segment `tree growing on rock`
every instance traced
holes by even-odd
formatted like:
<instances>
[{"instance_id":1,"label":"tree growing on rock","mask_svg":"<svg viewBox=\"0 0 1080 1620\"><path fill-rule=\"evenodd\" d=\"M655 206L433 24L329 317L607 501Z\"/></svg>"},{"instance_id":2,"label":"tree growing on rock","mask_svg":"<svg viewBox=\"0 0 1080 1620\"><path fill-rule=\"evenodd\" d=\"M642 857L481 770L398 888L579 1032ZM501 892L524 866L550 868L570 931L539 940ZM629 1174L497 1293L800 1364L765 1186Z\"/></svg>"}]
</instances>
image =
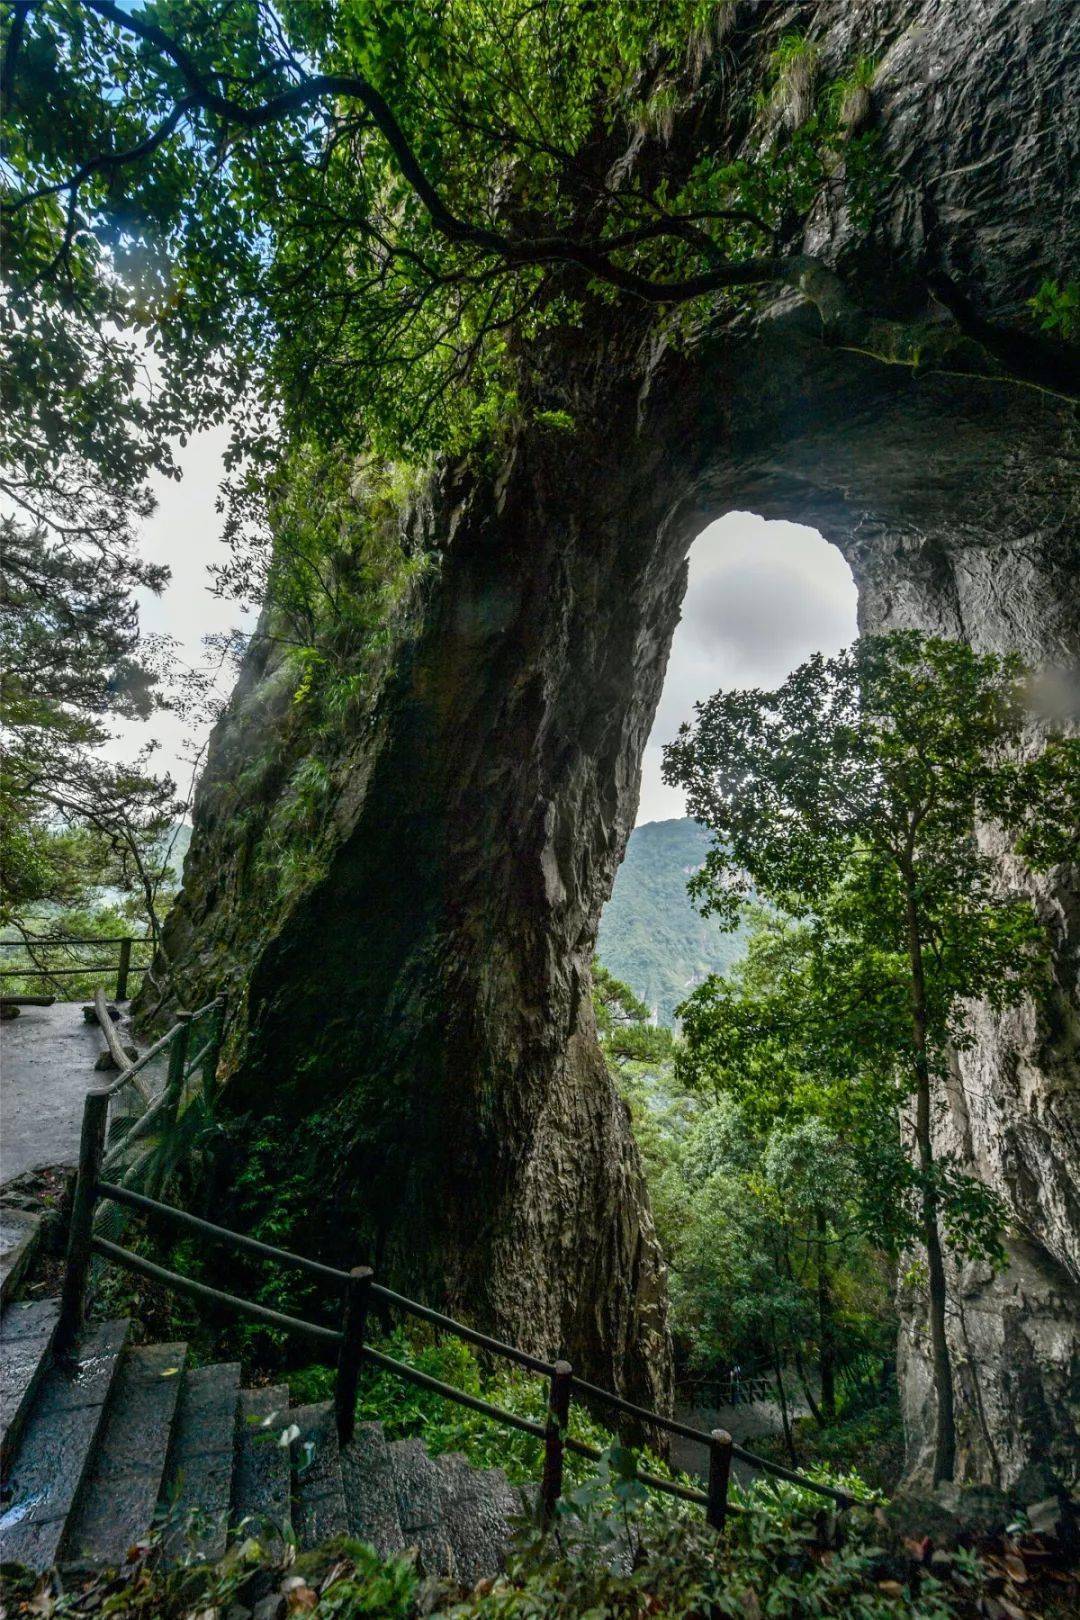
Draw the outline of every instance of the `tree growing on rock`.
<instances>
[{"instance_id":1,"label":"tree growing on rock","mask_svg":"<svg viewBox=\"0 0 1080 1620\"><path fill-rule=\"evenodd\" d=\"M1080 744L1052 736L1033 757L1019 758L1032 726L1025 698L1029 674L1017 656L982 655L960 642L898 632L865 638L832 660L815 655L775 691L721 692L704 703L665 754L665 779L687 790L689 811L713 830L715 842L691 887L708 911L732 923L752 890L801 921L823 956L844 1038L888 1056L912 1103L913 1182L927 1270L929 1334L937 1405L933 1469L935 1482L953 1476L956 1445L943 1246L968 1254L996 1255L1000 1216L993 1195L934 1150L934 1094L947 1078L954 1053L971 1043L967 1011L976 998L998 1011L1039 992L1045 974L1046 933L1029 900L1005 880L1002 854L1016 852L1032 864L1048 864L1067 856L1080 802Z\"/></svg>"}]
</instances>

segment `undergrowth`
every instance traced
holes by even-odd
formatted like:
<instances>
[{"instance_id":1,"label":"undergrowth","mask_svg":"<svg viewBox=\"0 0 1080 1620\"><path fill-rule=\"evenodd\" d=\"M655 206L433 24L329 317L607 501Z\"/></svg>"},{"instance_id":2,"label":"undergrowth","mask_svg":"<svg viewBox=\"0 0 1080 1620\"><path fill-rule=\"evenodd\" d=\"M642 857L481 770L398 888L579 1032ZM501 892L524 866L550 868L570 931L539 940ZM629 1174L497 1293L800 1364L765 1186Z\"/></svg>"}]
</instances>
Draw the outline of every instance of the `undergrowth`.
<instances>
[{"instance_id":1,"label":"undergrowth","mask_svg":"<svg viewBox=\"0 0 1080 1620\"><path fill-rule=\"evenodd\" d=\"M699 1519L676 1513L646 1514L643 1490L629 1477L623 1456L613 1449L592 1481L566 1495L552 1528L520 1520L505 1573L479 1581L470 1592L449 1580L425 1577L412 1552L384 1561L364 1544L341 1538L312 1553L272 1558L253 1537L239 1543L216 1565L188 1562L167 1571L157 1568L155 1542L134 1549L121 1572L54 1571L41 1578L9 1567L4 1572L5 1614L14 1617L112 1616L114 1620L243 1620L271 1602L275 1613L312 1615L317 1620L414 1620L436 1613L464 1620L706 1620L762 1620L766 1616L823 1620L963 1620L998 1612L1023 1615L989 1565L973 1552L955 1549L933 1563L892 1534L881 1511L807 1515L795 1493L755 1494L719 1537ZM632 1559L617 1553L629 1544L638 1548Z\"/></svg>"}]
</instances>

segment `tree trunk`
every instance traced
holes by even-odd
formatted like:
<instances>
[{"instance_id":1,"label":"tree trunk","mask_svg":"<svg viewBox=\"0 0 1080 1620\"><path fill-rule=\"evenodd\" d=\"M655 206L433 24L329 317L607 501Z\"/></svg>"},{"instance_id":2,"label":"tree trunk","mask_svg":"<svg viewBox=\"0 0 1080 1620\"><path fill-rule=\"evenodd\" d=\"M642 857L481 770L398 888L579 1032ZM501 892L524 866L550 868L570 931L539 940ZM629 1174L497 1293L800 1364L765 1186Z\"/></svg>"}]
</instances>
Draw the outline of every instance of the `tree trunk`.
<instances>
[{"instance_id":1,"label":"tree trunk","mask_svg":"<svg viewBox=\"0 0 1080 1620\"><path fill-rule=\"evenodd\" d=\"M795 1346L793 1352L796 1369L801 1387L812 1416L819 1427L824 1427L823 1413L812 1391L800 1350Z\"/></svg>"},{"instance_id":2,"label":"tree trunk","mask_svg":"<svg viewBox=\"0 0 1080 1620\"><path fill-rule=\"evenodd\" d=\"M910 867L904 873L906 892L916 1106L915 1133L923 1186L921 1201L923 1235L927 1253L930 1339L936 1406L933 1483L953 1479L956 1445L952 1370L946 1330L947 1291L938 1217L938 1196L932 1180L934 1166L932 1136L930 1078L928 1058L928 1020L921 938L913 872Z\"/></svg>"},{"instance_id":3,"label":"tree trunk","mask_svg":"<svg viewBox=\"0 0 1080 1620\"><path fill-rule=\"evenodd\" d=\"M827 1259L826 1217L824 1211L819 1208L816 1212L817 1242L817 1301L819 1328L819 1359L821 1402L821 1411L826 1421L832 1421L836 1415L835 1394L835 1339L831 1282Z\"/></svg>"},{"instance_id":4,"label":"tree trunk","mask_svg":"<svg viewBox=\"0 0 1080 1620\"><path fill-rule=\"evenodd\" d=\"M781 1414L782 1428L789 1459L793 1467L798 1467L798 1459L795 1446L788 1405L777 1343L774 1336L771 1342L771 1347L774 1375Z\"/></svg>"}]
</instances>

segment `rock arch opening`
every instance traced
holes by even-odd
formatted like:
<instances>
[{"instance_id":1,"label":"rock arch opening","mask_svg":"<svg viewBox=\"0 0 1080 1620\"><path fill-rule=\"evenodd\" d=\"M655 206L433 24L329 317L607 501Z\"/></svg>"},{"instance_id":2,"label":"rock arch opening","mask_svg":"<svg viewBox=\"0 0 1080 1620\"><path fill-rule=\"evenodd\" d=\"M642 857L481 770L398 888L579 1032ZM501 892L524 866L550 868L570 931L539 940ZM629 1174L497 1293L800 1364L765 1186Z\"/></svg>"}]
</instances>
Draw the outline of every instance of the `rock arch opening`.
<instances>
[{"instance_id":1,"label":"rock arch opening","mask_svg":"<svg viewBox=\"0 0 1080 1620\"><path fill-rule=\"evenodd\" d=\"M446 467L406 520L407 540L433 560L356 719L319 735L326 792L316 870L295 888L267 888L291 782L317 742L298 731L287 667L265 647L255 650L209 752L181 900L169 921L168 943L178 990L194 1004L224 985L234 995L232 1108L281 1143L281 1162L309 1191L290 1211L305 1245L354 1264L373 1253L391 1277L544 1354L565 1350L585 1373L655 1402L671 1388L664 1277L636 1152L597 1045L588 989L598 922L635 817L640 772L685 591L687 550L708 523L735 509L812 526L843 554L858 587L861 628L915 627L1021 652L1033 664L1075 662L1079 648L1071 412L1035 391L955 378L921 378L821 343L818 319L800 306L782 309L748 341L644 356L636 333L612 332L600 367L575 338L549 357L553 401L573 401L574 433L527 424L497 465ZM969 1300L963 1361L983 1364L982 1385L960 1394L969 1417L961 1466L972 1477L1016 1478L1046 1450L1046 1412L1065 1412L1068 1358L1075 1353L1080 1245L1069 1144L1080 1125L1066 1029L1080 919L1075 887L1059 880L1039 893L1056 930L1058 1030L983 1023L971 1059L973 1077L1000 1100L990 1129L956 1111L941 1130L1006 1196L1027 1246L1007 1280L957 1278L957 1298ZM916 1462L925 1387L917 1311L909 1316L905 1397ZM290 1208L286 1177L266 1195ZM1077 1450L1075 1431L1053 1442Z\"/></svg>"},{"instance_id":2,"label":"rock arch opening","mask_svg":"<svg viewBox=\"0 0 1080 1620\"><path fill-rule=\"evenodd\" d=\"M661 695L643 757L637 824L685 814L681 793L661 782L661 749L692 714L693 704L722 688L777 685L813 651L830 654L849 644L857 633L857 593L851 570L839 551L816 530L803 524L732 510L708 525L694 540L689 552L687 586L671 647Z\"/></svg>"},{"instance_id":3,"label":"rock arch opening","mask_svg":"<svg viewBox=\"0 0 1080 1620\"><path fill-rule=\"evenodd\" d=\"M652 727L643 751L635 827L600 919L596 953L603 966L642 998L659 1024L674 1025L676 1005L710 972L723 971L742 950L742 934L722 935L714 919L701 917L686 892L688 874L700 863L709 838L705 830L687 821L684 792L663 781L663 749L693 715L694 705L721 689L776 686L814 651L830 655L853 642L857 633L857 592L850 569L840 552L812 527L733 510L708 525L693 541L687 559L687 584Z\"/></svg>"}]
</instances>

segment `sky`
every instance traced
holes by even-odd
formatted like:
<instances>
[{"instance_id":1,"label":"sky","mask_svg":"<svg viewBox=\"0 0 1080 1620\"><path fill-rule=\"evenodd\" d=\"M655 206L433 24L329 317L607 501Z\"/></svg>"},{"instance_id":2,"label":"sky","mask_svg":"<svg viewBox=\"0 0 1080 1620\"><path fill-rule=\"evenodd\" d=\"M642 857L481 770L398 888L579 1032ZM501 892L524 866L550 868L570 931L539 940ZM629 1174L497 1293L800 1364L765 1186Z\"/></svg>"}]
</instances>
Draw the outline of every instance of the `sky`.
<instances>
[{"instance_id":1,"label":"sky","mask_svg":"<svg viewBox=\"0 0 1080 1620\"><path fill-rule=\"evenodd\" d=\"M685 815L683 791L664 785L661 773L662 746L674 739L681 723L692 718L694 704L722 689L777 686L815 650L831 655L856 638L856 586L841 553L812 528L785 521L770 521L751 513L734 511L710 525L694 542L689 555L689 585L674 638L662 695L644 757L637 824Z\"/></svg>"},{"instance_id":2,"label":"sky","mask_svg":"<svg viewBox=\"0 0 1080 1620\"><path fill-rule=\"evenodd\" d=\"M722 688L777 685L814 650L831 654L854 639L856 632L856 591L849 569L838 551L811 528L734 511L707 527L694 543L689 556L689 583L654 726L644 756L638 823L684 815L683 793L662 783L661 748L692 715L694 704ZM236 604L211 594L209 568L223 557L220 516L215 507L227 429L196 434L176 457L185 471L181 483L159 482L158 509L144 527L142 541L148 558L169 564L173 579L159 599L143 592L140 602L144 630L171 634L179 644L178 657L193 665L200 660L204 635L252 625L242 620ZM156 767L169 769L184 794L206 733L168 714L147 725L126 725L113 748L118 755L128 755L151 734L159 741Z\"/></svg>"}]
</instances>

